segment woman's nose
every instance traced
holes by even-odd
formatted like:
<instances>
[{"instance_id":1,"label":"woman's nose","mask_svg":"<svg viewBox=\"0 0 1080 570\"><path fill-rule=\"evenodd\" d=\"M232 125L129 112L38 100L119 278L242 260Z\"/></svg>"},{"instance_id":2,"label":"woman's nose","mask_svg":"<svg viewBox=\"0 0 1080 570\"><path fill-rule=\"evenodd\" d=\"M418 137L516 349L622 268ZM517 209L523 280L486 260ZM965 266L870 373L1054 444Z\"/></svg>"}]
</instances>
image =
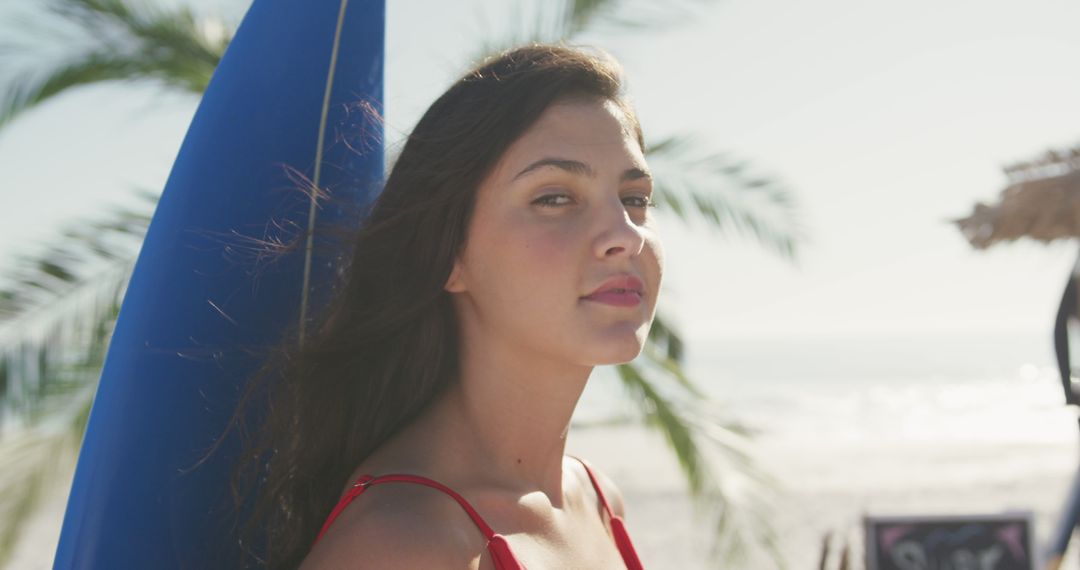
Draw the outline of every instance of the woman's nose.
<instances>
[{"instance_id":1,"label":"woman's nose","mask_svg":"<svg viewBox=\"0 0 1080 570\"><path fill-rule=\"evenodd\" d=\"M644 247L645 237L640 227L635 223L626 207L618 197L611 203L607 203L600 209L598 225L599 229L594 248L597 257L604 258L621 255L635 256L639 254Z\"/></svg>"}]
</instances>

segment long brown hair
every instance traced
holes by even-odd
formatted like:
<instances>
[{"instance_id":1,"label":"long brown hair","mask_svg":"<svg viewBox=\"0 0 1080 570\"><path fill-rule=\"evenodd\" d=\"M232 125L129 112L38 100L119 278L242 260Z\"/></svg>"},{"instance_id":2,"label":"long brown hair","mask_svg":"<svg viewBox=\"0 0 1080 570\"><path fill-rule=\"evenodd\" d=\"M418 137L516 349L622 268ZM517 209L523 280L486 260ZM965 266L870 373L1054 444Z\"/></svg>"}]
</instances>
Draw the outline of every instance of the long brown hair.
<instances>
[{"instance_id":1,"label":"long brown hair","mask_svg":"<svg viewBox=\"0 0 1080 570\"><path fill-rule=\"evenodd\" d=\"M296 330L288 331L249 383L238 414L255 410L262 419L250 437L232 480L236 501L253 504L240 537L247 552L271 567L296 567L304 557L352 471L377 448L421 413L458 375L459 331L450 296L443 288L465 240L477 189L508 147L526 131L553 102L574 98L609 100L621 106L643 148L641 130L628 103L623 99L620 67L608 55L555 45L531 45L498 54L462 76L427 110L407 140L367 218L359 223L342 277L301 344Z\"/></svg>"}]
</instances>

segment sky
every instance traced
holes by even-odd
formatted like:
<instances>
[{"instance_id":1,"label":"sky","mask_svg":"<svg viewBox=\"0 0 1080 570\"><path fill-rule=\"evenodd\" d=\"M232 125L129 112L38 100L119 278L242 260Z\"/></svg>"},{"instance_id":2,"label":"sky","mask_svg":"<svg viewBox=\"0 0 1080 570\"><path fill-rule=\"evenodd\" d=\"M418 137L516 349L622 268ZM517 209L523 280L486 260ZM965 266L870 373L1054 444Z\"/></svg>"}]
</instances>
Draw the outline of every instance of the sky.
<instances>
[{"instance_id":1,"label":"sky","mask_svg":"<svg viewBox=\"0 0 1080 570\"><path fill-rule=\"evenodd\" d=\"M1019 334L1049 336L1064 283L1078 254L1076 240L1047 245L1022 241L975 252L948 219L968 215L976 201L993 202L1006 183L1001 166L1080 142L1080 75L1074 68L1080 57L1080 5L1063 1L906 2L741 0L684 2L683 18L657 30L599 29L577 40L610 51L625 67L629 91L649 140L676 134L694 134L702 151L724 151L751 162L754 172L782 181L796 200L798 231L805 235L794 263L749 237L722 233L659 213L667 261L661 311L693 341L733 338ZM115 85L84 89L55 99L0 130L0 268L15 254L34 251L67 221L90 219L110 206L131 202L131 187L162 188L197 105L195 97L165 93L155 86ZM499 37L514 25L506 3L494 1L391 0L388 10L386 109L390 141L398 141L454 77L466 69L481 38ZM247 2L190 0L200 10L240 18ZM9 22L13 11L33 11L34 1L13 0L0 7L0 21ZM650 15L643 3L629 2L632 13Z\"/></svg>"}]
</instances>

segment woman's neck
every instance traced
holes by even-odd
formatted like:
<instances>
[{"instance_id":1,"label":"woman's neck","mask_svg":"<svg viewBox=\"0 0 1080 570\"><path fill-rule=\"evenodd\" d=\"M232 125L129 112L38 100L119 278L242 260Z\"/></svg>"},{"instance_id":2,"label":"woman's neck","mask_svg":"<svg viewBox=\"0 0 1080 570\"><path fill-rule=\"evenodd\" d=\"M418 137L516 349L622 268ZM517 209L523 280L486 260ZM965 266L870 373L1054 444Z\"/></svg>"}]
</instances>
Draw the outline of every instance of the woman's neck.
<instances>
[{"instance_id":1,"label":"woman's neck","mask_svg":"<svg viewBox=\"0 0 1080 570\"><path fill-rule=\"evenodd\" d=\"M563 499L563 459L568 431L572 416L592 369L510 351L488 350L480 354L466 352L462 354L461 376L408 428L406 438L423 457L427 467L458 480L469 481L520 495L539 491L547 495L553 506L559 509Z\"/></svg>"}]
</instances>

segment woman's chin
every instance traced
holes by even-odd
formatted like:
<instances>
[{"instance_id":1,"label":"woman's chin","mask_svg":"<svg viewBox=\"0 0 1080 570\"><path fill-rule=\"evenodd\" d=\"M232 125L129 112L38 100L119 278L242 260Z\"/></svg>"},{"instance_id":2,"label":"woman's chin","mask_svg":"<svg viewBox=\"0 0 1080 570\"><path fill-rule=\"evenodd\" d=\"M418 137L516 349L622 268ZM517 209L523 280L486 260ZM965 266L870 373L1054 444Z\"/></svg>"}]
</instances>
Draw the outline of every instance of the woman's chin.
<instances>
[{"instance_id":1,"label":"woman's chin","mask_svg":"<svg viewBox=\"0 0 1080 570\"><path fill-rule=\"evenodd\" d=\"M640 355L647 340L650 328L648 324L623 322L600 330L594 330L589 335L575 337L579 340L563 339L563 346L577 354L572 359L582 364L593 366L620 364L630 362Z\"/></svg>"},{"instance_id":2,"label":"woman's chin","mask_svg":"<svg viewBox=\"0 0 1080 570\"><path fill-rule=\"evenodd\" d=\"M594 360L597 365L610 365L627 363L633 360L639 356L643 347L644 339L639 340L635 337L621 342L610 345L595 356Z\"/></svg>"}]
</instances>

